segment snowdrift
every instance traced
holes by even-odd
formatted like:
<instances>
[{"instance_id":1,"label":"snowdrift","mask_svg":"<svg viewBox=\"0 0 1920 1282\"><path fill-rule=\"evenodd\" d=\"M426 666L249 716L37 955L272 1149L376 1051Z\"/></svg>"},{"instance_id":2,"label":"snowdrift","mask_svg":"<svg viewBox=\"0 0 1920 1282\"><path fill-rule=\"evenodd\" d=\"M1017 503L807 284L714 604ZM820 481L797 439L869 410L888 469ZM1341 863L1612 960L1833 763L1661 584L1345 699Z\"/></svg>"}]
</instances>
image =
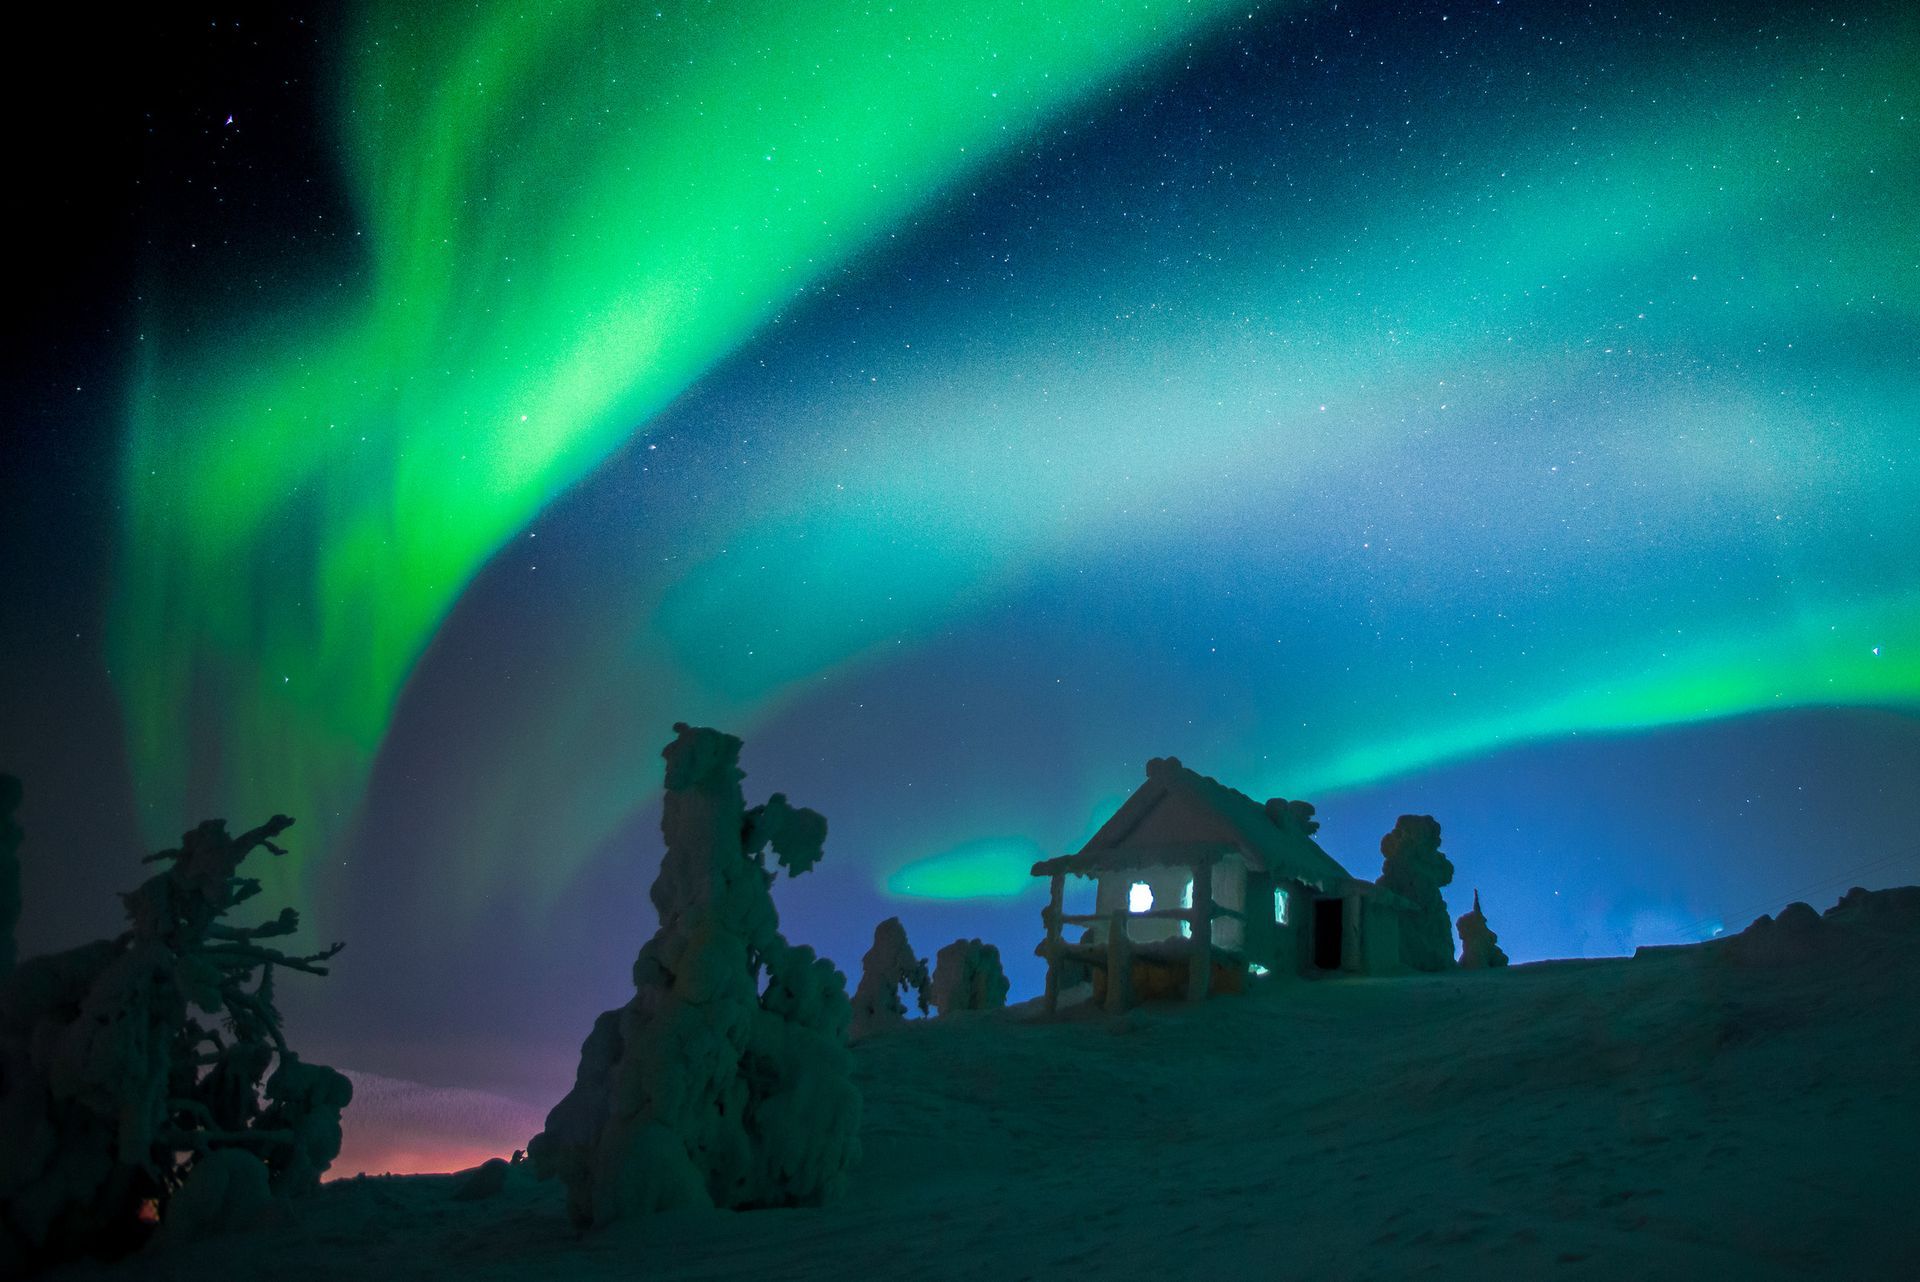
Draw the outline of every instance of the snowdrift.
<instances>
[{"instance_id":1,"label":"snowdrift","mask_svg":"<svg viewBox=\"0 0 1920 1282\"><path fill-rule=\"evenodd\" d=\"M710 1278L1290 1277L1881 1278L1920 1276L1920 1155L1919 890L1851 894L1826 915L1790 909L1728 941L1613 960L1547 963L1403 978L1256 983L1246 995L1109 1015L1084 1007L1045 1023L1021 1007L908 1023L856 1048L864 1156L842 1201L822 1209L676 1212L580 1237L568 1225L562 1190L515 1167L494 1197L456 1202L457 1176L344 1179L253 1231L72 1276L307 1279Z\"/></svg>"}]
</instances>

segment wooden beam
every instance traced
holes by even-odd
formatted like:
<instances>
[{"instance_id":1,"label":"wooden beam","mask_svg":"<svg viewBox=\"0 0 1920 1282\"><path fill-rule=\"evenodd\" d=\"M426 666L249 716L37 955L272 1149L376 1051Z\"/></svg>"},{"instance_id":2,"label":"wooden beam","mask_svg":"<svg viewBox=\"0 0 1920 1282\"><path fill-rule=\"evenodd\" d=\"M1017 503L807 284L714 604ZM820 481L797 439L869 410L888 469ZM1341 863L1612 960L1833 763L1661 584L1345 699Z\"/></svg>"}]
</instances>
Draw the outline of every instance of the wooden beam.
<instances>
[{"instance_id":1,"label":"wooden beam","mask_svg":"<svg viewBox=\"0 0 1920 1282\"><path fill-rule=\"evenodd\" d=\"M1125 915L1134 920L1150 920L1154 919L1192 921L1197 909L1154 909ZM1109 921L1112 913L1093 913L1089 914L1062 914L1060 920L1067 924L1097 924ZM1245 915L1237 910L1215 905L1210 913L1214 918L1223 917L1242 919Z\"/></svg>"},{"instance_id":2,"label":"wooden beam","mask_svg":"<svg viewBox=\"0 0 1920 1282\"><path fill-rule=\"evenodd\" d=\"M1112 1013L1123 1013L1132 1003L1132 945L1127 932L1127 913L1122 909L1116 909L1111 914L1107 941L1106 994L1106 1009Z\"/></svg>"}]
</instances>

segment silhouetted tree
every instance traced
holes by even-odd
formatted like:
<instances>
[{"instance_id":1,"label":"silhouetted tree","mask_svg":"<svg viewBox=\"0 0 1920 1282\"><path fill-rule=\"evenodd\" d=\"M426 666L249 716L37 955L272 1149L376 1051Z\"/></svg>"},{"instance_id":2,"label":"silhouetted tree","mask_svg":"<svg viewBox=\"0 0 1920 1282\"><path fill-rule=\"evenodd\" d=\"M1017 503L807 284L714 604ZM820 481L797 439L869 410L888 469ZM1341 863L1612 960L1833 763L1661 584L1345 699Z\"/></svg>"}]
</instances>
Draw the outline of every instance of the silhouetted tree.
<instances>
[{"instance_id":1,"label":"silhouetted tree","mask_svg":"<svg viewBox=\"0 0 1920 1282\"><path fill-rule=\"evenodd\" d=\"M903 924L898 917L890 917L877 925L871 947L863 957L861 978L852 999L851 1035L856 1040L905 1019L906 1008L900 997L904 990L913 991L919 1012L927 1013L929 976L926 959L915 957Z\"/></svg>"},{"instance_id":2,"label":"silhouetted tree","mask_svg":"<svg viewBox=\"0 0 1920 1282\"><path fill-rule=\"evenodd\" d=\"M223 918L260 893L260 883L237 872L255 849L284 854L274 841L293 821L278 815L265 825L233 838L222 821L207 821L183 836L181 846L147 858L165 868L122 897L130 928L117 937L19 963L0 987L0 1274L87 1253L116 1254L143 1241L153 1218L169 1225L173 1199L191 1185L183 1226L253 1205L255 1187L290 1193L309 1189L339 1150L339 1114L352 1094L348 1079L328 1068L301 1063L286 1044L274 998L275 971L284 968L322 976L340 945L309 955L290 955L262 941L293 934L299 918L291 908L259 926L234 926Z\"/></svg>"},{"instance_id":3,"label":"silhouetted tree","mask_svg":"<svg viewBox=\"0 0 1920 1282\"><path fill-rule=\"evenodd\" d=\"M1413 902L1415 911L1406 915L1400 928L1402 960L1412 969L1438 972L1454 966L1452 924L1440 889L1451 882L1455 867L1440 849L1441 827L1432 816L1404 814L1380 843L1384 862L1379 884Z\"/></svg>"},{"instance_id":4,"label":"silhouetted tree","mask_svg":"<svg viewBox=\"0 0 1920 1282\"><path fill-rule=\"evenodd\" d=\"M749 1207L817 1204L837 1193L857 1156L860 1101L846 1044L850 1012L843 975L809 948L792 946L779 934L766 852L792 876L807 871L821 856L826 820L775 795L766 805L746 810L740 786L739 738L679 723L667 748L663 830L667 851L650 894L661 924L633 964L634 996L624 1007L601 1014L583 1045L575 1086L554 1108L527 1151L538 1176L565 1182L571 1218L584 1228L665 1209L693 1206Z\"/></svg>"},{"instance_id":5,"label":"silhouetted tree","mask_svg":"<svg viewBox=\"0 0 1920 1282\"><path fill-rule=\"evenodd\" d=\"M1498 947L1497 936L1488 925L1475 889L1472 910L1458 918L1457 926L1462 945L1458 965L1467 969L1502 967L1509 965L1509 957Z\"/></svg>"},{"instance_id":6,"label":"silhouetted tree","mask_svg":"<svg viewBox=\"0 0 1920 1282\"><path fill-rule=\"evenodd\" d=\"M998 948L977 939L956 940L938 951L928 997L940 1015L946 1015L956 1011L1004 1008L1010 985L1004 972Z\"/></svg>"}]
</instances>

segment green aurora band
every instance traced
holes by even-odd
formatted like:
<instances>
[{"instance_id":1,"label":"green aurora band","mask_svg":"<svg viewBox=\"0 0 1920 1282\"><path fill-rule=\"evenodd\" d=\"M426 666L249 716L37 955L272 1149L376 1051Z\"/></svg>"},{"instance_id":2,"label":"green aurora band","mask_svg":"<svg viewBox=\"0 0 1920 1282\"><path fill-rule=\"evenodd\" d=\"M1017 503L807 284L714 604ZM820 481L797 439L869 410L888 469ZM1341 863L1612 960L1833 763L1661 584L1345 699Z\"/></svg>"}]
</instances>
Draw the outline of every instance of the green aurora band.
<instances>
[{"instance_id":1,"label":"green aurora band","mask_svg":"<svg viewBox=\"0 0 1920 1282\"><path fill-rule=\"evenodd\" d=\"M1702 56L1681 83L1654 67L1596 89L1593 113L1524 120L1453 168L1410 166L1409 187L1360 217L1333 192L1314 222L1264 206L1202 210L1233 243L1170 285L1146 243L1091 290L1088 262L1059 264L1061 289L969 348L877 366L878 391L822 391L762 469L835 486L742 485L752 506L714 506L579 652L523 755L531 763L578 760L569 736L614 689L645 686L625 714L668 722L680 705L747 730L822 680L897 661L890 639L928 634L1031 568L1219 527L1290 542L1304 567L1356 555L1318 532L1272 524L1328 484L1354 483L1408 442L1469 441L1628 375L1645 388L1588 440L1593 473L1636 478L1589 536L1554 509L1507 511L1490 534L1436 551L1444 595L1492 615L1500 600L1472 577L1524 544L1532 571L1573 584L1550 633L1489 640L1485 663L1429 679L1419 637L1379 647L1365 704L1314 691L1258 691L1237 785L1314 796L1519 743L1813 705L1920 705L1920 468L1914 334L1920 331L1920 35L1911 16L1869 46L1802 40L1761 67ZM470 576L544 505L828 270L1065 103L1231 10L1064 5L932 8L879 29L843 28L800 6L755 6L723 30L596 9L530 22L503 5L442 31L369 20L343 131L371 247L363 297L350 306L303 307L196 354L154 350L131 412L128 548L117 648L142 793L165 829L196 792L239 814L302 805L346 824L405 679ZM1020 893L1029 844L993 822L938 835L876 875L895 893L945 898ZM1770 510L1782 585L1763 598L1721 592L1683 555L1649 570L1621 532L1648 520L1677 549L1704 538L1701 513L1753 521ZM575 826L521 890L553 889L633 804L653 736L609 754L566 808ZM502 789L446 839L471 862L470 901L511 871L530 834L511 825L522 798ZM211 685L222 756L211 780L193 780L171 734ZM1629 615L1576 589L1639 573L1694 609ZM1837 548L1816 529L1839 493L1876 542ZM1834 370L1818 398L1786 396L1773 373ZM562 785L534 763L527 796ZM1066 778L1091 803L1112 782Z\"/></svg>"},{"instance_id":2,"label":"green aurora band","mask_svg":"<svg viewBox=\"0 0 1920 1282\"><path fill-rule=\"evenodd\" d=\"M1366 485L1405 438L1471 443L1525 422L1538 402L1578 404L1595 387L1636 379L1629 417L1579 433L1584 475L1618 481L1594 529L1567 529L1568 508L1514 509L1423 548L1414 580L1436 576L1460 611L1504 605L1476 574L1503 563L1570 585L1530 632L1488 639L1482 667L1443 666L1420 637L1366 652L1365 699L1330 702L1290 686L1245 691L1260 731L1229 754L1235 782L1269 795L1318 796L1505 747L1585 733L1621 733L1787 707L1920 704L1920 522L1920 388L1913 335L1920 332L1920 234L1919 33L1911 23L1866 52L1813 43L1760 69L1701 59L1688 89L1628 81L1568 121L1537 122L1434 190L1396 193L1387 206L1445 207L1452 190L1504 189L1505 199L1400 224L1382 217L1355 239L1339 198L1325 227L1246 229L1245 214L1211 216L1246 241L1237 258L1170 282L1147 249L1101 293L1032 291L1045 309L953 328L1010 332L950 358L875 365L880 391L835 392L807 409L785 471L834 478L850 499L789 492L714 530L647 617L671 647L659 655L743 708L766 708L818 673L888 660L887 639L931 630L1033 563L1076 564L1111 546L1169 544L1224 524L1250 540L1297 540L1305 567L1337 565L1345 553L1283 517L1319 488ZM881 877L898 894L956 899L1030 891L1012 841L981 842L1010 816L979 816ZM1713 588L1708 513L1778 567L1765 596ZM1617 583L1642 579L1667 600L1659 612L1621 608ZM1586 129L1585 164L1555 153L1556 123ZM1838 539L1833 495L1848 494L1862 539ZM1311 738L1288 733L1304 703L1315 713ZM1639 563L1648 546L1673 548L1668 565ZM1657 88L1666 103L1652 116L1633 107ZM1061 781L1087 798L1105 790L1093 780Z\"/></svg>"},{"instance_id":3,"label":"green aurora band","mask_svg":"<svg viewBox=\"0 0 1920 1282\"><path fill-rule=\"evenodd\" d=\"M725 5L570 3L539 10L497 0L435 20L409 4L365 15L345 90L340 139L368 250L355 286L193 342L169 342L166 307L146 323L125 451L126 551L114 616L114 666L129 720L131 764L154 835L170 833L196 805L238 815L290 810L308 820L308 851L342 831L406 677L470 576L518 527L783 306L932 193L1025 137L1043 118L1240 6L1211 2L906 5L890 7L766 0ZM219 709L183 736L188 708Z\"/></svg>"}]
</instances>

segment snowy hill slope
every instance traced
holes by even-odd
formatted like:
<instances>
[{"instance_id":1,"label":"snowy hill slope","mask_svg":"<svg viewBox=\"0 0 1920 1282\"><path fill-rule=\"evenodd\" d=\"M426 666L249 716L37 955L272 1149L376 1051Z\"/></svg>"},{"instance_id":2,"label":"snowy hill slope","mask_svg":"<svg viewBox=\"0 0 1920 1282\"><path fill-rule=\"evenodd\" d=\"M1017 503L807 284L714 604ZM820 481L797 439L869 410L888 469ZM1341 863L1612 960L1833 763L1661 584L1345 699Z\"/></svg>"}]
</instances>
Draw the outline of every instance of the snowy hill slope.
<instances>
[{"instance_id":1,"label":"snowy hill slope","mask_svg":"<svg viewBox=\"0 0 1920 1282\"><path fill-rule=\"evenodd\" d=\"M515 1173L505 1192L486 1202L452 1202L452 1176L335 1181L280 1222L82 1276L275 1279L739 1278L1298 1277L1806 1277L1920 1277L1920 937L1852 929L1811 947L1678 949L1629 960L1554 963L1403 979L1264 982L1250 995L1110 1016L1082 1009L1045 1024L1019 1009L912 1024L859 1046L866 1154L847 1198L823 1210L679 1213L579 1239L567 1226L561 1190Z\"/></svg>"}]
</instances>

